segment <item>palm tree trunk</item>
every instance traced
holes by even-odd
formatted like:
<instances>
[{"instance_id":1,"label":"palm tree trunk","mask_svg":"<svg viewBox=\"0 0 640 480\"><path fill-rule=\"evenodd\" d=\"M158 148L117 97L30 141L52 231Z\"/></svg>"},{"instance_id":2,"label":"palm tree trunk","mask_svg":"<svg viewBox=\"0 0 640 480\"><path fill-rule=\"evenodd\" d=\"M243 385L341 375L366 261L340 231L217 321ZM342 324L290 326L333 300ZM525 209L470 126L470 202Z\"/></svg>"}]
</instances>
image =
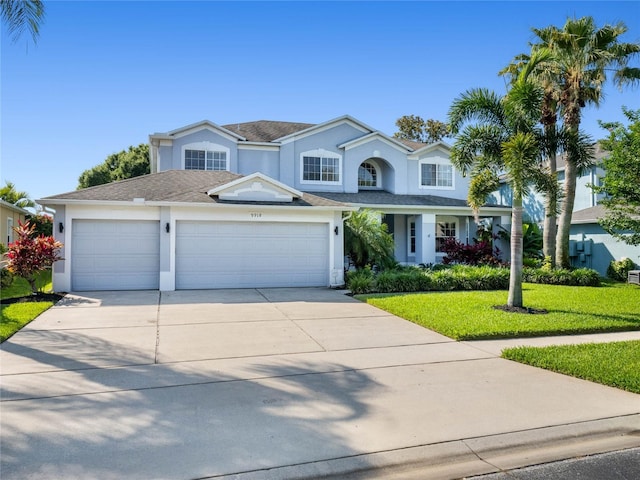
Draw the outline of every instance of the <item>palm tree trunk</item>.
<instances>
[{"instance_id":1,"label":"palm tree trunk","mask_svg":"<svg viewBox=\"0 0 640 480\"><path fill-rule=\"evenodd\" d=\"M556 240L557 230L557 199L554 192L547 192L545 204L545 215L543 229L543 253L545 260L550 259L552 267L555 267ZM555 177L557 173L557 163L556 154L554 151L549 157L549 167L551 175Z\"/></svg>"},{"instance_id":2,"label":"palm tree trunk","mask_svg":"<svg viewBox=\"0 0 640 480\"><path fill-rule=\"evenodd\" d=\"M510 307L523 307L522 287L523 256L523 232L522 219L523 215L522 200L522 196L518 196L513 198L510 247L511 259L509 287L508 300L507 305Z\"/></svg>"},{"instance_id":3,"label":"palm tree trunk","mask_svg":"<svg viewBox=\"0 0 640 480\"><path fill-rule=\"evenodd\" d=\"M567 157L565 169L565 175L563 193L562 207L559 219L557 236L556 241L556 265L562 268L570 268L569 243L571 221L575 200L575 195L577 175L577 166L573 160Z\"/></svg>"}]
</instances>

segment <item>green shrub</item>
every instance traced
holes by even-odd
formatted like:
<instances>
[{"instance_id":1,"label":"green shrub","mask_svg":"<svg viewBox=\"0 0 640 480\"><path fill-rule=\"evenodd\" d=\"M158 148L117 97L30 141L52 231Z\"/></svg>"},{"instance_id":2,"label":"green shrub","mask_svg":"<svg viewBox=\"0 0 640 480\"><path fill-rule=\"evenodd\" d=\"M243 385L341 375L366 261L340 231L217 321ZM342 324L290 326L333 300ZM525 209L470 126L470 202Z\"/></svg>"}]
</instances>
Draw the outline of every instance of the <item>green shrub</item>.
<instances>
[{"instance_id":1,"label":"green shrub","mask_svg":"<svg viewBox=\"0 0 640 480\"><path fill-rule=\"evenodd\" d=\"M346 286L355 294L362 294L374 291L374 275L370 268L366 268L347 273Z\"/></svg>"},{"instance_id":2,"label":"green shrub","mask_svg":"<svg viewBox=\"0 0 640 480\"><path fill-rule=\"evenodd\" d=\"M624 258L618 261L615 260L611 261L607 269L607 276L614 280L623 281L627 281L629 271L635 269L635 264L630 258Z\"/></svg>"},{"instance_id":3,"label":"green shrub","mask_svg":"<svg viewBox=\"0 0 640 480\"><path fill-rule=\"evenodd\" d=\"M7 268L4 268L0 269L0 287L3 289L7 288L12 285L13 282L15 277L14 276Z\"/></svg>"},{"instance_id":4,"label":"green shrub","mask_svg":"<svg viewBox=\"0 0 640 480\"><path fill-rule=\"evenodd\" d=\"M584 268L572 270L564 269L555 269L549 270L544 267L532 269L528 268L523 268L523 281L530 283L554 285L575 286L600 286L600 276L597 271L590 269Z\"/></svg>"}]
</instances>

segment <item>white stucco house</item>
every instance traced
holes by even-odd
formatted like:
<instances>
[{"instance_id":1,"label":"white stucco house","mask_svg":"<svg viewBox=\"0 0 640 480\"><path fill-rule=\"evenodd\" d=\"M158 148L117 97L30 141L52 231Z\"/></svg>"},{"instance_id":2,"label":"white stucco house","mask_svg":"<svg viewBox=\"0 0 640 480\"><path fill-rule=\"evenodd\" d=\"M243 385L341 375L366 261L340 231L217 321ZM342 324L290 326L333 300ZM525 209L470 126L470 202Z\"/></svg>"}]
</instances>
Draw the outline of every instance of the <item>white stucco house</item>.
<instances>
[{"instance_id":1,"label":"white stucco house","mask_svg":"<svg viewBox=\"0 0 640 480\"><path fill-rule=\"evenodd\" d=\"M143 289L191 289L343 285L344 279L343 217L364 206L381 212L394 237L396 260L405 263L434 263L441 260L440 244L449 236L470 242L477 229L472 212L466 202L468 182L449 162L449 148L445 143L425 144L399 140L378 131L347 115L319 124L261 121L224 125L203 121L164 133L150 134L151 175L47 197L37 202L55 209L54 230L56 238L64 243L64 260L56 263L53 274L55 291ZM511 208L498 205L482 209L483 222L509 224Z\"/></svg>"}]
</instances>

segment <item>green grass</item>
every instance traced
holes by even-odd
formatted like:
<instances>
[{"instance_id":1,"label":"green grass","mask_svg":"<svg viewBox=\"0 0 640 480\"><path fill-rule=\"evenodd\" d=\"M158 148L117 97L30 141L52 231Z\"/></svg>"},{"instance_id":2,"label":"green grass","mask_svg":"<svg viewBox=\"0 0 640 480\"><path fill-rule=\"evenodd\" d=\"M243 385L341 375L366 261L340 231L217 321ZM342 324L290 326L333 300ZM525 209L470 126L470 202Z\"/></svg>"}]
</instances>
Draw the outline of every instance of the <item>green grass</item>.
<instances>
[{"instance_id":1,"label":"green grass","mask_svg":"<svg viewBox=\"0 0 640 480\"><path fill-rule=\"evenodd\" d=\"M640 330L640 288L634 285L615 283L606 283L600 287L572 287L534 284L525 284L522 290L525 307L548 310L548 314L532 314L510 313L494 309L493 305L506 305L507 291L480 291L432 292L417 294L398 294L370 295L357 297L377 307L457 340L471 340L593 333Z\"/></svg>"},{"instance_id":2,"label":"green grass","mask_svg":"<svg viewBox=\"0 0 640 480\"><path fill-rule=\"evenodd\" d=\"M519 347L503 350L502 357L522 363L569 375L636 393L640 393L640 340L633 341L592 344L568 345L544 347Z\"/></svg>"},{"instance_id":3,"label":"green grass","mask_svg":"<svg viewBox=\"0 0 640 480\"><path fill-rule=\"evenodd\" d=\"M15 277L14 282L9 287L1 289L0 298L5 299L25 296L31 294L31 290L28 282L20 277ZM48 292L52 290L51 270L46 270L39 273L36 280L36 284L41 291Z\"/></svg>"},{"instance_id":4,"label":"green grass","mask_svg":"<svg viewBox=\"0 0 640 480\"><path fill-rule=\"evenodd\" d=\"M5 305L0 306L0 342L3 342L43 312L52 306L53 302L48 301L46 302L28 302ZM31 290L27 281L21 278L16 278L10 287L2 289L1 298L5 299L26 296L31 294ZM51 271L49 270L40 273L37 280L37 284L41 291L47 292L52 290L51 277Z\"/></svg>"},{"instance_id":5,"label":"green grass","mask_svg":"<svg viewBox=\"0 0 640 480\"><path fill-rule=\"evenodd\" d=\"M52 306L54 302L26 302L0 306L0 342L3 342L43 312Z\"/></svg>"}]
</instances>

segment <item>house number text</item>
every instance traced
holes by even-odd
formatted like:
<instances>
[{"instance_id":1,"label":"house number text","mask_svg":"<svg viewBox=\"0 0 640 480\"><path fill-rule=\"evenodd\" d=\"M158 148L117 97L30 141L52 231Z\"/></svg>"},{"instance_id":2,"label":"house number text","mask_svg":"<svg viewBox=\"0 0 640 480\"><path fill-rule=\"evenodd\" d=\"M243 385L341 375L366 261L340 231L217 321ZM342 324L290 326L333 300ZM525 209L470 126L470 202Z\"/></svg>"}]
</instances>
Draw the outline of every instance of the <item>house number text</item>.
<instances>
[{"instance_id":1,"label":"house number text","mask_svg":"<svg viewBox=\"0 0 640 480\"><path fill-rule=\"evenodd\" d=\"M262 213L256 212L251 212L250 215L251 218L260 218L262 217Z\"/></svg>"}]
</instances>

